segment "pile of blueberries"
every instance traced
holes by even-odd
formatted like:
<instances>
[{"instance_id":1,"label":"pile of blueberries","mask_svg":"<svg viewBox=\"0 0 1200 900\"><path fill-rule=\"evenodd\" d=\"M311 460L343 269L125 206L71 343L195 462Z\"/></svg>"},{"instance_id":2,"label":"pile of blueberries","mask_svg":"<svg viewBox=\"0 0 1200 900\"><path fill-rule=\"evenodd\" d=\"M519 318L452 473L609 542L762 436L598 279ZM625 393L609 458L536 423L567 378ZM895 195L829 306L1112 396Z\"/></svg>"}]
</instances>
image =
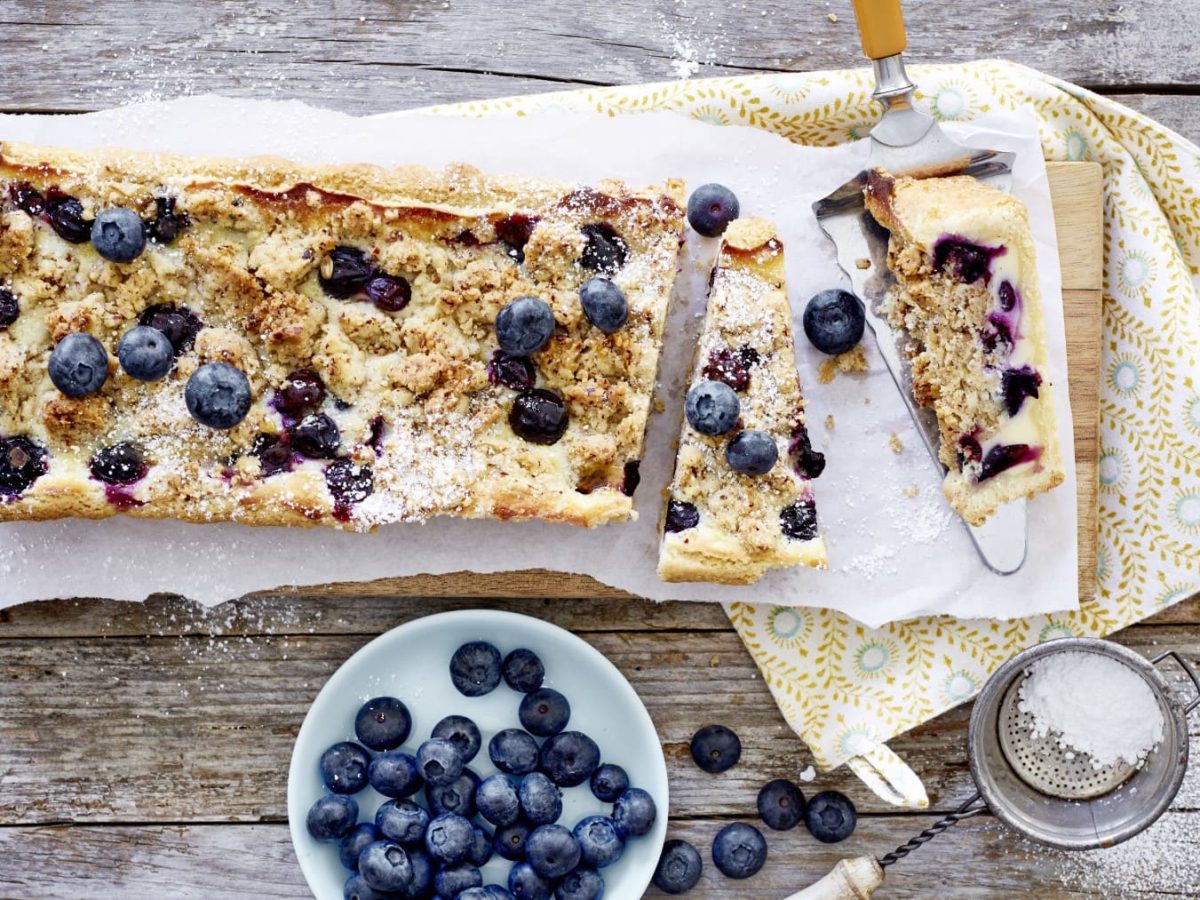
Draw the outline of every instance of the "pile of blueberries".
<instances>
[{"instance_id":1,"label":"pile of blueberries","mask_svg":"<svg viewBox=\"0 0 1200 900\"><path fill-rule=\"evenodd\" d=\"M823 843L837 843L849 837L856 825L856 809L848 798L836 791L820 792L807 801L798 786L786 779L776 779L763 786L757 797L757 808L762 821L772 830L787 831L804 822L812 836ZM712 858L717 869L728 878L741 879L752 877L762 868L767 856L767 843L761 831L752 825L736 822L721 829L712 843ZM687 892L699 882L702 870L701 856L693 845L681 839L672 839L665 843L653 880L655 885L666 893L679 894ZM691 742L691 754L698 767L711 774L721 773L734 766L741 757L741 743L737 735L725 726L713 724L698 729Z\"/></svg>"},{"instance_id":2,"label":"pile of blueberries","mask_svg":"<svg viewBox=\"0 0 1200 900\"><path fill-rule=\"evenodd\" d=\"M488 742L487 753L498 772L482 780L467 767L483 747L480 728L468 717L450 714L440 721L413 755L400 749L412 731L412 717L402 700L377 696L360 707L355 722L356 741L334 743L320 757L320 774L328 792L314 803L307 815L307 830L317 841L336 842L342 863L351 873L343 888L346 900L381 898L436 898L447 900L599 900L605 885L600 870L620 859L626 843L650 832L658 813L648 792L632 786L622 767L601 763L599 746L583 732L566 730L572 711L563 694L543 685L545 667L535 652L520 648L503 657L493 644L475 640L459 647L450 660L450 677L457 690L467 698L487 695L503 681L523 695L517 712L521 727L501 730ZM611 814L586 816L570 829L559 823L563 810L562 789L586 784L600 801L613 804ZM373 821L358 822L359 807L352 795L369 786L390 799L380 806ZM480 869L495 854L512 863L506 886L484 885ZM425 806L410 800L423 790Z\"/></svg>"}]
</instances>

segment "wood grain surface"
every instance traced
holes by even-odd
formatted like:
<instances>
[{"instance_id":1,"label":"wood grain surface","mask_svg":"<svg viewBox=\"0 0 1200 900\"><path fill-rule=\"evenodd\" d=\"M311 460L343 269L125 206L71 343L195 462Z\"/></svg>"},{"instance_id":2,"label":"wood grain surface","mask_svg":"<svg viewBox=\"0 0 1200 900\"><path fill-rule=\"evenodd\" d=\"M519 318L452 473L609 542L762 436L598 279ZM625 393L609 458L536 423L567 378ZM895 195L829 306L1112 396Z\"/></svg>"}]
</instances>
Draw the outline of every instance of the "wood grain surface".
<instances>
[{"instance_id":1,"label":"wood grain surface","mask_svg":"<svg viewBox=\"0 0 1200 900\"><path fill-rule=\"evenodd\" d=\"M0 610L0 898L242 898L307 896L283 819L288 753L304 710L324 679L350 653L382 631L427 613L483 605L536 615L571 629L610 655L643 695L667 746L673 803L671 833L695 841L706 861L704 881L690 897L777 899L819 876L843 853L882 853L901 843L971 791L963 746L969 707L954 710L893 742L928 785L934 811L918 815L885 808L845 770L818 776L805 790L844 789L860 807L859 829L846 844L827 848L800 831L769 835L770 857L762 873L746 883L720 878L706 852L714 832L733 818L754 822L754 792L768 777L797 776L811 758L785 724L719 608L705 604L649 604L584 579L556 576L557 596L534 597L536 578L517 572L481 580L466 576L268 592L208 610L164 594L138 605L78 598ZM842 0L678 0L500 4L486 0L266 0L250 3L147 0L0 0L0 110L66 112L202 92L304 101L357 114L593 84L860 65L849 2ZM1094 0L1083 5L1034 0L977 8L946 0L910 0L906 4L911 60L949 62L1001 55L1109 94L1195 139L1200 135L1200 53L1180 17L1194 0ZM1073 856L1034 848L986 817L955 828L889 871L883 897L1200 896L1200 766L1194 766L1168 815L1142 838L1118 850ZM1194 661L1200 654L1200 602L1182 603L1117 637L1146 654L1177 645ZM727 721L747 743L742 764L721 777L705 776L686 761L682 750L692 730L707 721ZM1073 283L1083 269L1064 264L1069 305L1096 282ZM1192 723L1193 759L1200 751L1200 726Z\"/></svg>"}]
</instances>

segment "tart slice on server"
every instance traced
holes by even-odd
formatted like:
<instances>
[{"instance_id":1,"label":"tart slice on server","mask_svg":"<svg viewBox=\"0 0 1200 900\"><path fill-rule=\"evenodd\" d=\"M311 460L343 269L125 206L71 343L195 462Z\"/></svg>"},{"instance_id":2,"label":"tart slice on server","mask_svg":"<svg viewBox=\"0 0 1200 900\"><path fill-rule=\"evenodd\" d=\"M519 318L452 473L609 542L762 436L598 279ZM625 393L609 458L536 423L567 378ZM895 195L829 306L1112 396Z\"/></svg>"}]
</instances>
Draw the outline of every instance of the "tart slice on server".
<instances>
[{"instance_id":1,"label":"tart slice on server","mask_svg":"<svg viewBox=\"0 0 1200 900\"><path fill-rule=\"evenodd\" d=\"M707 581L736 584L754 583L770 569L802 565L825 569L827 560L810 483L824 469L824 456L812 450L805 425L804 403L795 363L791 310L785 284L783 245L770 222L741 218L728 226L712 275L706 315L688 391L677 459L665 516L658 570L664 581Z\"/></svg>"}]
</instances>

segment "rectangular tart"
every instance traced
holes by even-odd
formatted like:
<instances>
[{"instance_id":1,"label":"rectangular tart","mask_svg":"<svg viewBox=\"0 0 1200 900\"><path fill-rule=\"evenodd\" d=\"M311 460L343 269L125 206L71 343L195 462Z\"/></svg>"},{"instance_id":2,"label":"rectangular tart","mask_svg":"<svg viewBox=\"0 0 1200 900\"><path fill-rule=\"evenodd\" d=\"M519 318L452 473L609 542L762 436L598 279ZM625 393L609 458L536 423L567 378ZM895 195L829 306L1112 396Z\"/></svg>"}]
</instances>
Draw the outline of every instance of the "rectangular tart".
<instances>
[{"instance_id":1,"label":"rectangular tart","mask_svg":"<svg viewBox=\"0 0 1200 900\"><path fill-rule=\"evenodd\" d=\"M720 434L701 433L685 412L660 549L658 573L665 582L705 581L735 584L752 584L773 568L797 566L827 567L824 539L820 536L810 481L824 470L824 456L812 450L805 425L804 402L796 368L791 309L786 288L783 245L772 225L762 220L742 219L731 222L724 236L712 274L706 312L688 391L715 381L732 389L737 399L729 430ZM759 432L773 463L764 474L743 474L731 466L726 449L749 432Z\"/></svg>"},{"instance_id":2,"label":"rectangular tart","mask_svg":"<svg viewBox=\"0 0 1200 900\"><path fill-rule=\"evenodd\" d=\"M911 337L912 382L917 402L935 411L941 436L940 459L948 469L942 488L952 507L971 525L980 525L1003 503L1049 491L1064 479L1049 371L1036 257L1025 206L1017 198L969 176L914 178L875 170L869 173L864 202L875 219L890 232L888 265L897 280L887 299L888 321Z\"/></svg>"},{"instance_id":3,"label":"rectangular tart","mask_svg":"<svg viewBox=\"0 0 1200 900\"><path fill-rule=\"evenodd\" d=\"M556 520L589 526L630 518L667 311L683 235L682 184L673 181L641 190L611 180L589 187L540 180L490 177L462 164L438 171L366 166L302 166L277 158L222 160L114 150L76 151L5 142L0 154L0 520L132 516L269 525L329 525L356 530L438 516ZM250 392L231 427L202 425L191 404L191 376L217 362L239 371ZM548 343L528 356L500 351L495 322L503 307L524 296L549 306ZM138 324L161 331L175 359L159 380L136 379L117 357L122 337ZM591 324L581 308L580 285L596 276L610 279L626 299L628 319L610 334ZM78 396L50 376L52 350L72 365L85 364L88 347L94 348L103 384ZM219 379L200 380L210 406L243 395ZM56 349L77 332L71 355ZM145 247L127 257L140 229Z\"/></svg>"}]
</instances>

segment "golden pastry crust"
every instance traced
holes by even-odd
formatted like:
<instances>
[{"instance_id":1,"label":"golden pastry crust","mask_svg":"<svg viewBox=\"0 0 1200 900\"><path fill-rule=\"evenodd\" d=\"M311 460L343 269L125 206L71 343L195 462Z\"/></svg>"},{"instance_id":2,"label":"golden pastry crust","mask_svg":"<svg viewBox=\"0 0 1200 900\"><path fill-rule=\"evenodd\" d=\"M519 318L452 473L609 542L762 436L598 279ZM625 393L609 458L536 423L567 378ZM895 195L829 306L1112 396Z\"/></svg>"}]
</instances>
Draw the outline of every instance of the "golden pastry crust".
<instances>
[{"instance_id":1,"label":"golden pastry crust","mask_svg":"<svg viewBox=\"0 0 1200 900\"><path fill-rule=\"evenodd\" d=\"M811 451L804 419L804 404L796 368L791 309L786 291L783 246L770 222L741 218L728 226L713 273L706 315L689 386L718 373L739 392L740 418L733 433L714 437L699 433L684 418L658 566L659 577L668 582L705 581L735 584L753 583L771 569L801 565L825 569L827 563L824 540L817 531L816 510L805 468L817 475L824 466L824 457ZM760 429L775 438L781 455L769 473L755 477L733 472L725 458L725 446L740 428ZM671 505L687 504L697 520L695 526L674 530ZM795 536L784 532L784 511L791 508L787 518Z\"/></svg>"},{"instance_id":2,"label":"golden pastry crust","mask_svg":"<svg viewBox=\"0 0 1200 900\"><path fill-rule=\"evenodd\" d=\"M0 330L0 439L24 435L46 449L47 472L22 491L0 493L0 520L126 515L203 522L228 520L257 525L330 525L357 530L438 516L554 519L587 526L628 519L658 365L664 322L683 236L682 183L637 190L611 180L589 187L533 179L491 177L463 164L438 172L412 167L302 166L274 157L228 160L114 150L77 151L4 142L0 149L0 282L21 304L18 321ZM493 321L503 305L524 294L541 298L553 308L557 327L549 345L535 355L536 385L560 395L570 418L566 433L552 446L529 443L514 434L507 417L518 391L489 380L489 361L497 347ZM290 372L315 370L329 394L322 409L340 428L339 459L373 484L371 495L349 504L336 503L325 478L331 461L292 457L289 470L265 476L252 448L261 435L279 435L289 425L272 400ZM26 184L40 197L68 195L80 201L86 221L105 207L124 206L155 222L158 200L170 199L189 222L173 240L152 241L132 263L107 262L88 242L68 243L52 228L44 211L17 198ZM149 307L166 304L193 312L204 326L167 378L151 384L132 380L115 361L118 340ZM580 264L594 224L611 228L625 245L625 261L611 276L629 301L629 321L612 336L591 326L581 312L577 289L597 272ZM246 373L255 399L246 420L226 432L206 428L189 417L183 388L199 364L224 361ZM401 311L384 311L361 294L341 300L323 290L319 277L334 247L356 247L382 272L404 278L412 299ZM52 343L75 330L94 335L110 352L110 376L98 394L75 400L60 394L46 374ZM97 451L126 440L141 449L148 471L138 482L115 490L90 476L89 462Z\"/></svg>"},{"instance_id":3,"label":"golden pastry crust","mask_svg":"<svg viewBox=\"0 0 1200 900\"><path fill-rule=\"evenodd\" d=\"M1003 503L1050 490L1064 480L1048 366L1036 257L1025 207L1018 199L968 176L918 178L897 177L878 169L870 173L865 195L868 210L890 232L888 265L898 281L886 301L889 321L917 341L910 354L916 401L935 410L941 435L940 458L949 469L942 488L952 507L970 524L979 525ZM1029 396L1004 386L1015 372L1036 382Z\"/></svg>"}]
</instances>

